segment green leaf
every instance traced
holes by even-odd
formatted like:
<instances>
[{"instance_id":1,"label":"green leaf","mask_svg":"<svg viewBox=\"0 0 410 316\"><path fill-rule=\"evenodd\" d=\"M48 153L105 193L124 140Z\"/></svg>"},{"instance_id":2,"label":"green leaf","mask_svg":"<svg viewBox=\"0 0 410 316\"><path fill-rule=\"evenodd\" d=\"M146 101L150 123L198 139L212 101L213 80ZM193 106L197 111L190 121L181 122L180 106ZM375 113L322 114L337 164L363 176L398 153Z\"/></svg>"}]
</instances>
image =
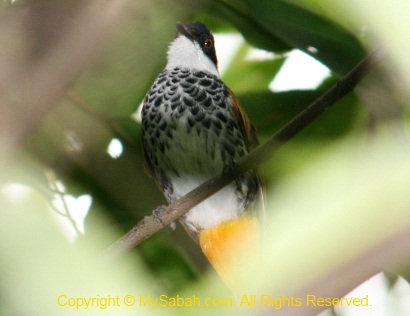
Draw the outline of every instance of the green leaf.
<instances>
[{"instance_id":1,"label":"green leaf","mask_svg":"<svg viewBox=\"0 0 410 316\"><path fill-rule=\"evenodd\" d=\"M194 267L192 263L175 243L173 239L170 236L168 231L153 236L143 243L138 247L139 253L153 274L158 276L159 284L165 292L177 292L182 288L199 279L199 273Z\"/></svg>"},{"instance_id":2,"label":"green leaf","mask_svg":"<svg viewBox=\"0 0 410 316\"><path fill-rule=\"evenodd\" d=\"M291 50L292 47L276 36L260 26L257 22L249 18L249 13L238 10L230 1L222 1L214 0L208 8L209 13L232 23L242 34L251 45L263 49L280 53Z\"/></svg>"},{"instance_id":3,"label":"green leaf","mask_svg":"<svg viewBox=\"0 0 410 316\"><path fill-rule=\"evenodd\" d=\"M237 96L243 105L251 121L255 126L261 139L271 136L275 131L282 127L307 107L311 103L326 91L326 86L313 91L303 91L297 90L278 93L273 93L269 91L256 91L242 94L238 92ZM295 138L295 141L304 137L312 140L317 139L326 139L333 140L348 133L354 127L357 122L358 113L361 106L358 99L355 95L351 94L338 102L338 104L327 111L302 133Z\"/></svg>"},{"instance_id":4,"label":"green leaf","mask_svg":"<svg viewBox=\"0 0 410 316\"><path fill-rule=\"evenodd\" d=\"M277 52L293 47L302 50L323 63L338 75L344 75L365 56L365 51L357 38L339 25L327 19L313 13L305 9L283 1L258 1L244 0L240 1L216 0L217 6L224 9L219 14L223 14L225 18L236 26L250 43L260 48Z\"/></svg>"},{"instance_id":5,"label":"green leaf","mask_svg":"<svg viewBox=\"0 0 410 316\"><path fill-rule=\"evenodd\" d=\"M245 57L250 47L245 43L230 66L227 72L223 76L224 82L234 91L240 91L243 93L254 91L267 91L269 84L280 69L286 58L278 58L266 60L247 60Z\"/></svg>"}]
</instances>

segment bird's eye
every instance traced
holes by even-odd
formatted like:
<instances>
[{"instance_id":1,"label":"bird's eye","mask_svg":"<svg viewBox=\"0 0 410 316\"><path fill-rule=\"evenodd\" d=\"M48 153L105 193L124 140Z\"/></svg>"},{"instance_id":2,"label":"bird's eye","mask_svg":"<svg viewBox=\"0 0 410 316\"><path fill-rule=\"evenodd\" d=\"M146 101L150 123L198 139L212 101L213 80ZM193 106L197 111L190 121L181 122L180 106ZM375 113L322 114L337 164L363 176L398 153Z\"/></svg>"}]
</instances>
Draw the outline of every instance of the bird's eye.
<instances>
[{"instance_id":1,"label":"bird's eye","mask_svg":"<svg viewBox=\"0 0 410 316\"><path fill-rule=\"evenodd\" d=\"M213 48L213 43L212 39L207 38L206 40L205 38L204 44L204 48L209 49Z\"/></svg>"}]
</instances>

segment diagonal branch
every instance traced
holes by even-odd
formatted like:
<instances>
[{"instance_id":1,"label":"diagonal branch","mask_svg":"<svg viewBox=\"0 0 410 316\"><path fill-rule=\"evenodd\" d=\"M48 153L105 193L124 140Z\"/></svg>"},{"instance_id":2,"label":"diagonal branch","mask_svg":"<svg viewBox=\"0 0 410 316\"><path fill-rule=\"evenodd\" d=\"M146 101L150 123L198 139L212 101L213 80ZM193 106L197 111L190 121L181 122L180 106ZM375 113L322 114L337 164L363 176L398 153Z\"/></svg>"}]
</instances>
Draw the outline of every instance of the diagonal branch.
<instances>
[{"instance_id":1,"label":"diagonal branch","mask_svg":"<svg viewBox=\"0 0 410 316\"><path fill-rule=\"evenodd\" d=\"M209 180L179 199L167 206L161 207L157 214L161 219L162 223L153 215L147 216L134 227L126 234L105 250L104 256L109 259L114 259L131 249L161 229L166 225L170 224L198 204L228 184L239 176L248 171L257 167L264 162L268 161L280 147L295 136L322 114L324 111L346 95L353 91L365 76L379 64L384 55L384 51L380 50L369 55L342 79L319 98L278 131L267 141L256 148L245 157L238 162L238 164L227 173L213 178Z\"/></svg>"}]
</instances>

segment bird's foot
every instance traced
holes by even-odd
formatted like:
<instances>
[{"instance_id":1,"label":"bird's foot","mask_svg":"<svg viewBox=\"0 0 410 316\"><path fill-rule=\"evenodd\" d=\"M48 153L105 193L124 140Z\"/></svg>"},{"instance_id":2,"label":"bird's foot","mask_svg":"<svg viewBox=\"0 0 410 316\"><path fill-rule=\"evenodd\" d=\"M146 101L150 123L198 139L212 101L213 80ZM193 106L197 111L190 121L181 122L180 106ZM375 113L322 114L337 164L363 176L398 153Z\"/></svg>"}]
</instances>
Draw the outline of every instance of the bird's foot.
<instances>
[{"instance_id":1,"label":"bird's foot","mask_svg":"<svg viewBox=\"0 0 410 316\"><path fill-rule=\"evenodd\" d=\"M165 214L166 212L166 207L165 205L161 205L154 209L153 214L154 218L156 219L158 223L162 224L163 227L169 226L172 230L175 230L176 228L176 223L174 222L172 222L168 225L165 224L162 218L162 214Z\"/></svg>"}]
</instances>

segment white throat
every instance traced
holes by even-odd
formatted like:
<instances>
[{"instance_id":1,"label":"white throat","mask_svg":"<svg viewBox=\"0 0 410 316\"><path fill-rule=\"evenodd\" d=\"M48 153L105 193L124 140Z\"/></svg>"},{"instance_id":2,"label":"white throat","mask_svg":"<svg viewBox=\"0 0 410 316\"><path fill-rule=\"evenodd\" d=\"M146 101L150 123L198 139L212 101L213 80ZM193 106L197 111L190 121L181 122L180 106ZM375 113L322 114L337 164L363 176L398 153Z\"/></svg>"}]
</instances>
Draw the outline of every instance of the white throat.
<instances>
[{"instance_id":1,"label":"white throat","mask_svg":"<svg viewBox=\"0 0 410 316\"><path fill-rule=\"evenodd\" d=\"M213 62L205 55L201 49L198 44L193 42L184 36L178 36L170 45L168 51L168 62L166 66L167 69L177 68L175 67L193 69L210 73L219 77L219 74L217 69Z\"/></svg>"}]
</instances>

